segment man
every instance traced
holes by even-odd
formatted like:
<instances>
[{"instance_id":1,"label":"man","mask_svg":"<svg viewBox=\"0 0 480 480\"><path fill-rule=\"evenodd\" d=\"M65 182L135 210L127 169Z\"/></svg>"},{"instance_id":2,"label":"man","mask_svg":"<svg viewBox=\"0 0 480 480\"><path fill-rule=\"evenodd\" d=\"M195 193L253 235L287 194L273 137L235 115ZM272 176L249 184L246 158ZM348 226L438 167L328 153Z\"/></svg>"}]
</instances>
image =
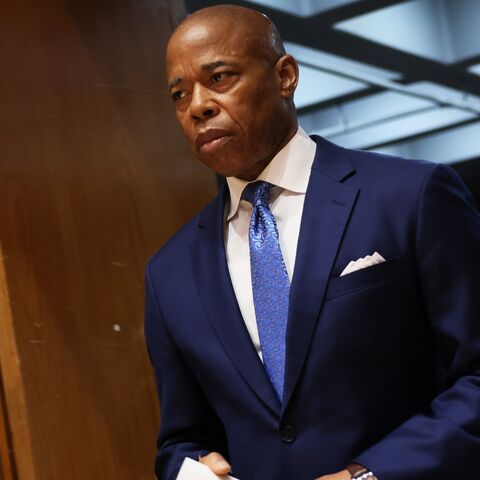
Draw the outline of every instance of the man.
<instances>
[{"instance_id":1,"label":"man","mask_svg":"<svg viewBox=\"0 0 480 480\"><path fill-rule=\"evenodd\" d=\"M146 277L146 339L157 379L162 417L156 465L157 478L174 480L184 457L198 459L220 475L228 472L242 480L378 478L382 480L474 479L480 476L480 297L478 293L480 265L480 218L458 176L449 167L343 149L317 137L309 138L297 125L293 96L298 78L297 62L285 52L274 25L264 16L247 8L219 6L203 9L188 17L171 36L167 51L169 89L180 125L197 158L227 179L228 184L205 210L178 232L149 262Z\"/></svg>"}]
</instances>

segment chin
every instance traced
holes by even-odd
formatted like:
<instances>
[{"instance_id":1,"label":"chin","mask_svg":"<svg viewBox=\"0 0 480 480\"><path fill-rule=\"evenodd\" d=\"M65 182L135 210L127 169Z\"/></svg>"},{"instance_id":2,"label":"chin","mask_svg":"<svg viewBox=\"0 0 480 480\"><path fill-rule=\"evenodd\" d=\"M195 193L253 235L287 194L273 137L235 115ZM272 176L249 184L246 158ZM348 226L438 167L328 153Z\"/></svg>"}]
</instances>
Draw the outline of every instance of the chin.
<instances>
[{"instance_id":1,"label":"chin","mask_svg":"<svg viewBox=\"0 0 480 480\"><path fill-rule=\"evenodd\" d=\"M199 158L200 161L212 170L217 174L224 177L242 177L242 170L241 168L226 164L220 160L217 161L210 158L209 159Z\"/></svg>"},{"instance_id":2,"label":"chin","mask_svg":"<svg viewBox=\"0 0 480 480\"><path fill-rule=\"evenodd\" d=\"M238 177L240 176L237 172L229 170L221 169L211 169L218 175L224 177Z\"/></svg>"}]
</instances>

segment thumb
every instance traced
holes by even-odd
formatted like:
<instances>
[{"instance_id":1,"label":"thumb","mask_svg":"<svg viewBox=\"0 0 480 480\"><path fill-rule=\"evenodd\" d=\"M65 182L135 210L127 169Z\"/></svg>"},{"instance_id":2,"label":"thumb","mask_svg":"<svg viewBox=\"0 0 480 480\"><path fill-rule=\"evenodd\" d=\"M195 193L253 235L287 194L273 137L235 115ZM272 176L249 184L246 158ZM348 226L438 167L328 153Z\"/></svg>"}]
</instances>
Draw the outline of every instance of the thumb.
<instances>
[{"instance_id":1,"label":"thumb","mask_svg":"<svg viewBox=\"0 0 480 480\"><path fill-rule=\"evenodd\" d=\"M231 470L231 466L220 453L216 452L212 452L207 455L199 458L199 462L209 467L212 472L218 475L223 475L228 474Z\"/></svg>"}]
</instances>

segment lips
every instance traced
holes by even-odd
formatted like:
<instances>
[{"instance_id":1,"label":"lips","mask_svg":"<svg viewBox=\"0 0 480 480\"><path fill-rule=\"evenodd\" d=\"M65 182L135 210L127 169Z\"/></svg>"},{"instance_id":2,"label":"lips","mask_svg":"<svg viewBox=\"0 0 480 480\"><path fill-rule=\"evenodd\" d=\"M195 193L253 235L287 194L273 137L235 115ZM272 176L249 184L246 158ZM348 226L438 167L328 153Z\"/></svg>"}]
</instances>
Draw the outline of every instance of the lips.
<instances>
[{"instance_id":1,"label":"lips","mask_svg":"<svg viewBox=\"0 0 480 480\"><path fill-rule=\"evenodd\" d=\"M196 146L198 150L205 151L211 151L224 144L232 134L224 130L220 129L209 129L199 133L196 138Z\"/></svg>"}]
</instances>

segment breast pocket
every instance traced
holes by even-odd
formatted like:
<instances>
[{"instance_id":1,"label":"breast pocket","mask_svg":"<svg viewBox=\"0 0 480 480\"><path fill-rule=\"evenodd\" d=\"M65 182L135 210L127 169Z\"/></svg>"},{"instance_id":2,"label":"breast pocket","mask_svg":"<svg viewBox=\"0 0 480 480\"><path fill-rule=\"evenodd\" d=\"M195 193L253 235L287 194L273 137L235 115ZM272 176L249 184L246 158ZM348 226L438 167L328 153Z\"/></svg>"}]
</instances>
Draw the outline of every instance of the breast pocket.
<instances>
[{"instance_id":1,"label":"breast pocket","mask_svg":"<svg viewBox=\"0 0 480 480\"><path fill-rule=\"evenodd\" d=\"M328 300L352 293L361 290L378 286L395 281L401 278L404 261L404 257L395 257L384 262L368 267L356 271L342 276L330 279L327 288L325 299Z\"/></svg>"}]
</instances>

